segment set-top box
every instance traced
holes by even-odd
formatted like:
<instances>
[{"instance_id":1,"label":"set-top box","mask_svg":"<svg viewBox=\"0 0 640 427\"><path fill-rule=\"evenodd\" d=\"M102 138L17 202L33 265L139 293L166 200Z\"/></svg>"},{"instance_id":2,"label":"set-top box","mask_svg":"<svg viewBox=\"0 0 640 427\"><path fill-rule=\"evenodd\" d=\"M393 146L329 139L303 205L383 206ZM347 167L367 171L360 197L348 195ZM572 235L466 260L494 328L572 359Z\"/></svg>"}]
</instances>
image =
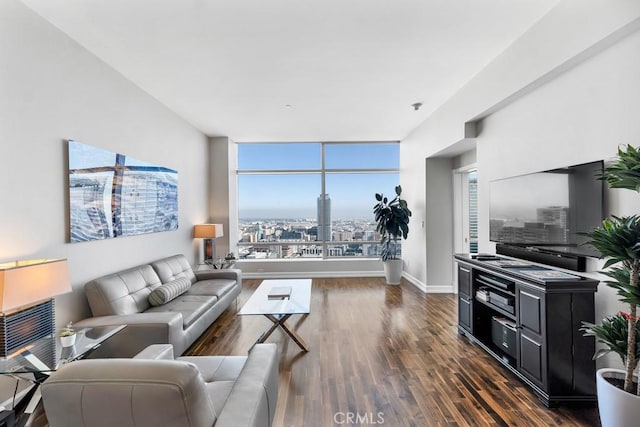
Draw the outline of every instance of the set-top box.
<instances>
[{"instance_id":1,"label":"set-top box","mask_svg":"<svg viewBox=\"0 0 640 427\"><path fill-rule=\"evenodd\" d=\"M504 294L490 289L489 293L489 297L490 303L499 307L510 313L515 313L515 299L513 296Z\"/></svg>"}]
</instances>

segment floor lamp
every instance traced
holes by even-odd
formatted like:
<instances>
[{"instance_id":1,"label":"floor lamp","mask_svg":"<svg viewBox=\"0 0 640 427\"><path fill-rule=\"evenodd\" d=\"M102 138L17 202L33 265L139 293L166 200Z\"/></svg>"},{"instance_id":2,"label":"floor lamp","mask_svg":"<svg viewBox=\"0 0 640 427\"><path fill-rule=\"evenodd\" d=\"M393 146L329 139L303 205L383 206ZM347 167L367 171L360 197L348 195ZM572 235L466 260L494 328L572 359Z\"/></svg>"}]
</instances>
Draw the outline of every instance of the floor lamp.
<instances>
[{"instance_id":1,"label":"floor lamp","mask_svg":"<svg viewBox=\"0 0 640 427\"><path fill-rule=\"evenodd\" d=\"M203 239L203 243L201 247L201 254L200 259L206 264L212 264L215 268L215 262L217 258L216 249L216 244L215 239L224 236L222 224L202 224L194 226L194 238L199 238ZM212 248L212 254L207 252L207 248L209 241Z\"/></svg>"}]
</instances>

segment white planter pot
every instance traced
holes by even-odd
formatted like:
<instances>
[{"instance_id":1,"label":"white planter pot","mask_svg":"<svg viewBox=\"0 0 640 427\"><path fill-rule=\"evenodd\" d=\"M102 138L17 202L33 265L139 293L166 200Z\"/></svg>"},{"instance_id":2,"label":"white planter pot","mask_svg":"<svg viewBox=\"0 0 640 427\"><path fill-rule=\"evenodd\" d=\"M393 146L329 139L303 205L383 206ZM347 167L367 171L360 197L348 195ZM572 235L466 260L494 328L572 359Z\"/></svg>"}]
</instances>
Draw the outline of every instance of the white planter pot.
<instances>
[{"instance_id":1,"label":"white planter pot","mask_svg":"<svg viewBox=\"0 0 640 427\"><path fill-rule=\"evenodd\" d=\"M66 336L62 336L60 337L61 345L64 347L70 347L74 345L75 343L76 338L76 334L72 334L74 335Z\"/></svg>"},{"instance_id":2,"label":"white planter pot","mask_svg":"<svg viewBox=\"0 0 640 427\"><path fill-rule=\"evenodd\" d=\"M605 378L616 378L624 380L625 374L624 370L604 368L598 370L596 374L597 382L597 391L599 411L602 427L624 427L636 425L640 419L640 397L634 394L628 393L621 389L609 383Z\"/></svg>"},{"instance_id":3,"label":"white planter pot","mask_svg":"<svg viewBox=\"0 0 640 427\"><path fill-rule=\"evenodd\" d=\"M387 284L394 285L399 285L401 280L402 271L403 265L403 261L400 259L391 259L383 262L385 276Z\"/></svg>"}]
</instances>

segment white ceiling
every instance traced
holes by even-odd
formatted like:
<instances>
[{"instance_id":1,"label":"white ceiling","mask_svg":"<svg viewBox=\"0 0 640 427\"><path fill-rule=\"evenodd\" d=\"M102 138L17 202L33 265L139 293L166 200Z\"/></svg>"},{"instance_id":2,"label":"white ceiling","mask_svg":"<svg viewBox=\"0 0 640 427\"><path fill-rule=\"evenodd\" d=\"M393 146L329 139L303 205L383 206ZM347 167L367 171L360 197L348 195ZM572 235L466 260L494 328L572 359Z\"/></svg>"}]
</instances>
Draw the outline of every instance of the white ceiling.
<instances>
[{"instance_id":1,"label":"white ceiling","mask_svg":"<svg viewBox=\"0 0 640 427\"><path fill-rule=\"evenodd\" d=\"M27 5L119 72L207 135L228 136L237 141L313 141L400 140L554 6L557 0L182 0L22 0ZM423 107L417 112L410 105L422 101Z\"/></svg>"}]
</instances>

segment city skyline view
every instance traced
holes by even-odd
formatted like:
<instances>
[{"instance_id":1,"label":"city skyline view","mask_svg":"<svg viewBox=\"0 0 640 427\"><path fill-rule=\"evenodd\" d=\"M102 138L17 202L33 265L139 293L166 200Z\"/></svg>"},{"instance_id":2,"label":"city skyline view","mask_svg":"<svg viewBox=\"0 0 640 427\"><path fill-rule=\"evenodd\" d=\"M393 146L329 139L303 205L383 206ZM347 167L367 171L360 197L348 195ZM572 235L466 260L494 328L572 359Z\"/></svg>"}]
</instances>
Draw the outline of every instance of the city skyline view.
<instances>
[{"instance_id":1,"label":"city skyline view","mask_svg":"<svg viewBox=\"0 0 640 427\"><path fill-rule=\"evenodd\" d=\"M321 240L322 230L317 224L317 218L295 220L281 219L272 219L239 221L240 240L238 244L238 257L243 259L319 258L324 256L325 249L328 257L378 257L381 249L379 244L380 236L375 230L376 226L373 218L366 220L331 220L330 235L326 241ZM398 252L401 253L401 242L398 240Z\"/></svg>"},{"instance_id":2,"label":"city skyline view","mask_svg":"<svg viewBox=\"0 0 640 427\"><path fill-rule=\"evenodd\" d=\"M399 180L399 148L397 143L364 143L354 144L308 143L277 144L238 144L238 209L240 240L238 250L241 259L332 257L374 257L379 255L379 239L373 213L375 194L381 192L388 197L396 196L394 189Z\"/></svg>"}]
</instances>

